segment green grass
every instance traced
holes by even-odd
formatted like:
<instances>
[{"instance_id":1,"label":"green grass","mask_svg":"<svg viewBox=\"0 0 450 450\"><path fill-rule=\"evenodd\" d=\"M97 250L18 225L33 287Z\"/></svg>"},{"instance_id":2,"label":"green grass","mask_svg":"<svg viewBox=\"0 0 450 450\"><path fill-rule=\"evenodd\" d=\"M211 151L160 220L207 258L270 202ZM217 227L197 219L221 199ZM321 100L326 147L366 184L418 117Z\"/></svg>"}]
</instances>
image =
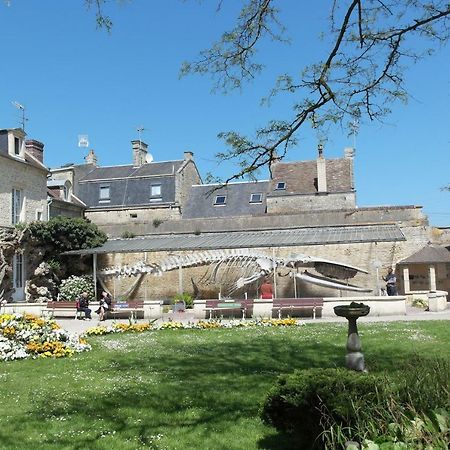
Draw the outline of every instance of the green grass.
<instances>
[{"instance_id":1,"label":"green grass","mask_svg":"<svg viewBox=\"0 0 450 450\"><path fill-rule=\"evenodd\" d=\"M220 330L168 330L140 334L114 335L92 338L93 351L67 359L45 359L0 363L0 446L1 450L18 449L166 449L170 450L185 449L215 450L226 449L280 449L297 448L294 443L281 439L274 430L262 424L259 418L259 407L267 391L279 374L290 373L295 369L315 367L343 367L347 325L317 323L298 328L263 328ZM375 323L359 326L367 365L371 371L398 371L407 362L423 356L450 358L448 322Z\"/></svg>"}]
</instances>

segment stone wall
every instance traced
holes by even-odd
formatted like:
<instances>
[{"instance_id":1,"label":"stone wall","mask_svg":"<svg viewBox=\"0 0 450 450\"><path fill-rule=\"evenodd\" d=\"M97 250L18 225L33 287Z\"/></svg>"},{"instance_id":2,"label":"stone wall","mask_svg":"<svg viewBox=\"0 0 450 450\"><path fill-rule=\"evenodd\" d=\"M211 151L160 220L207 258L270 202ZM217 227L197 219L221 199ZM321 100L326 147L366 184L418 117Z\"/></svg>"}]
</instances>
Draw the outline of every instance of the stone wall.
<instances>
[{"instance_id":1,"label":"stone wall","mask_svg":"<svg viewBox=\"0 0 450 450\"><path fill-rule=\"evenodd\" d=\"M403 206L397 207L381 206L379 207L355 208L339 210L305 211L300 214L268 214L261 216L247 217L219 218L185 219L179 220L179 216L161 223L156 229L152 223L152 219L144 220L129 219L125 226L122 221L115 222L113 214L107 225L102 221L101 228L111 236L119 236L127 229L136 235L167 233L217 232L224 231L249 230L280 229L314 226L367 224L400 222L403 226L426 226L428 222L420 206Z\"/></svg>"},{"instance_id":2,"label":"stone wall","mask_svg":"<svg viewBox=\"0 0 450 450\"><path fill-rule=\"evenodd\" d=\"M23 206L21 218L21 222L30 222L36 220L38 210L42 213L42 220L46 220L47 216L47 190L46 183L47 179L45 171L32 166L27 163L0 157L0 226L11 226L12 208L12 188L21 190L23 195Z\"/></svg>"},{"instance_id":3,"label":"stone wall","mask_svg":"<svg viewBox=\"0 0 450 450\"><path fill-rule=\"evenodd\" d=\"M380 277L386 273L388 267L395 266L397 262L413 254L425 245L430 238L430 228L424 227L402 227L403 232L408 240L399 242L379 242L281 247L274 248L256 248L255 252L262 251L271 256L273 250L276 257L289 257L293 254L299 253L323 258L359 267L366 270L368 274L358 273L349 283L372 289L375 294L378 287L384 287L384 283ZM137 292L136 298L169 299L179 291L180 276L179 270L175 269L160 276L145 275ZM182 292L194 293L193 281L199 290L198 298L217 298L220 287L218 283L206 285L200 281L211 269L207 266L182 269ZM169 255L165 251L152 253L100 255L98 265L99 269L112 266L132 265L140 261L157 262ZM312 296L327 297L339 295L339 291L334 289L321 287L297 280L297 291L299 297L308 297ZM294 279L289 277L289 270L282 268L277 271L277 297L294 297ZM111 279L107 281L109 289L117 295L126 291L136 279L123 277L115 280ZM237 298L244 296L245 291L250 298L257 295L256 286L252 285L232 295ZM360 295L359 293L343 292L347 296ZM378 279L376 266L379 266ZM183 251L175 254L183 255ZM399 279L402 274L398 273Z\"/></svg>"},{"instance_id":4,"label":"stone wall","mask_svg":"<svg viewBox=\"0 0 450 450\"><path fill-rule=\"evenodd\" d=\"M355 192L347 192L345 193L335 193L304 195L289 194L282 196L278 196L274 197L270 196L267 197L267 212L270 214L283 213L281 214L298 213L302 213L306 211L312 211L336 209L344 209L355 208Z\"/></svg>"},{"instance_id":5,"label":"stone wall","mask_svg":"<svg viewBox=\"0 0 450 450\"><path fill-rule=\"evenodd\" d=\"M192 185L200 184L201 182L200 176L192 159L186 160L186 162L184 167L176 174L175 181L175 202L179 204L182 209L186 202L191 189Z\"/></svg>"},{"instance_id":6,"label":"stone wall","mask_svg":"<svg viewBox=\"0 0 450 450\"><path fill-rule=\"evenodd\" d=\"M144 227L156 233L163 222L168 220L172 221L177 220L181 217L180 207L166 206L164 207L140 208L128 208L121 210L112 210L98 211L86 210L85 214L86 218L92 221L102 230L110 236L116 237L121 236L125 231L136 235L140 234L139 231Z\"/></svg>"}]
</instances>

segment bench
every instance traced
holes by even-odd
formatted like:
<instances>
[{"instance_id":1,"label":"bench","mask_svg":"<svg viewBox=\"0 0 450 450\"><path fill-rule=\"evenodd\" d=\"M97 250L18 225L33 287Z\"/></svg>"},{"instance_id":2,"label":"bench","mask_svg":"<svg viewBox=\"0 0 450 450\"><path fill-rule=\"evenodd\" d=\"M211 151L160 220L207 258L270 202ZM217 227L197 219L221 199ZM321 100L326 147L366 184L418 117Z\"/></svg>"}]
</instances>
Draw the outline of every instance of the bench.
<instances>
[{"instance_id":1,"label":"bench","mask_svg":"<svg viewBox=\"0 0 450 450\"><path fill-rule=\"evenodd\" d=\"M132 319L136 318L138 312L144 312L144 300L131 300L129 301L113 301L110 308L106 310L106 317L119 315L125 313L129 313L129 317Z\"/></svg>"},{"instance_id":2,"label":"bench","mask_svg":"<svg viewBox=\"0 0 450 450\"><path fill-rule=\"evenodd\" d=\"M317 318L316 317L316 312L322 312L323 306L323 298L292 298L282 299L278 298L273 300L273 304L272 311L277 312L278 318L282 318L282 311L289 311L291 316L294 311L303 310L311 310L313 319Z\"/></svg>"},{"instance_id":3,"label":"bench","mask_svg":"<svg viewBox=\"0 0 450 450\"><path fill-rule=\"evenodd\" d=\"M61 312L70 312L75 315L73 319L84 318L86 312L82 311L78 311L76 307L77 302L73 301L49 301L46 305L45 312L51 312L52 317L57 315Z\"/></svg>"},{"instance_id":4,"label":"bench","mask_svg":"<svg viewBox=\"0 0 450 450\"><path fill-rule=\"evenodd\" d=\"M253 300L235 300L231 301L215 300L207 300L204 311L209 312L209 316L210 320L213 316L213 313L218 312L226 312L231 313L234 311L240 311L244 320L247 314L251 315L253 308Z\"/></svg>"}]
</instances>

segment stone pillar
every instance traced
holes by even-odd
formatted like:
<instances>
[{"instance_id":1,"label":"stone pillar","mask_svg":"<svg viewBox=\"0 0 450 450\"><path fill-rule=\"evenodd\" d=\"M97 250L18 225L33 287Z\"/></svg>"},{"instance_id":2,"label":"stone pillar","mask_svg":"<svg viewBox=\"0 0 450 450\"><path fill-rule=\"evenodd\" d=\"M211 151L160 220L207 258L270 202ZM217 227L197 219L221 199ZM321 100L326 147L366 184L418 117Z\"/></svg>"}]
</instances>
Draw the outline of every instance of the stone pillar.
<instances>
[{"instance_id":1,"label":"stone pillar","mask_svg":"<svg viewBox=\"0 0 450 450\"><path fill-rule=\"evenodd\" d=\"M436 291L436 272L435 267L434 265L430 265L429 270L430 287L430 291Z\"/></svg>"},{"instance_id":2,"label":"stone pillar","mask_svg":"<svg viewBox=\"0 0 450 450\"><path fill-rule=\"evenodd\" d=\"M317 189L319 193L326 193L327 191L326 167L326 162L325 157L321 156L316 160L317 166L317 183L318 181Z\"/></svg>"},{"instance_id":3,"label":"stone pillar","mask_svg":"<svg viewBox=\"0 0 450 450\"><path fill-rule=\"evenodd\" d=\"M404 267L403 270L403 275L404 293L406 294L410 292L410 284L409 273L409 269L408 267Z\"/></svg>"}]
</instances>

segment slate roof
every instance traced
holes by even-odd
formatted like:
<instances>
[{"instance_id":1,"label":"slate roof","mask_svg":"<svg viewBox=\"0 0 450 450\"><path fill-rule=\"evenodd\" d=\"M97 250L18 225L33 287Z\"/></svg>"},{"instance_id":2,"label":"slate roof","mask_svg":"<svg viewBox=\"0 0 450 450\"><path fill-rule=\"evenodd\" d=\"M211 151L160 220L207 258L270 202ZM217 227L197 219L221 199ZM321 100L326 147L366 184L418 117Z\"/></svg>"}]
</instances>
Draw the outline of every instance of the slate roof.
<instances>
[{"instance_id":1,"label":"slate roof","mask_svg":"<svg viewBox=\"0 0 450 450\"><path fill-rule=\"evenodd\" d=\"M278 162L272 165L272 180L270 188L271 196L279 196L289 194L313 194L317 193L317 163L315 159L311 161L287 162ZM340 158L338 159L326 159L326 167L327 191L331 193L344 192L349 192L354 190L353 181L353 160L350 158ZM277 182L286 182L286 190L275 190Z\"/></svg>"},{"instance_id":2,"label":"slate roof","mask_svg":"<svg viewBox=\"0 0 450 450\"><path fill-rule=\"evenodd\" d=\"M450 263L450 251L443 247L431 246L427 246L415 253L399 262L398 264L404 265L413 264L425 264L446 263Z\"/></svg>"},{"instance_id":3,"label":"slate roof","mask_svg":"<svg viewBox=\"0 0 450 450\"><path fill-rule=\"evenodd\" d=\"M153 176L172 175L180 168L184 161L182 160L176 160L178 161L155 162L144 164L139 167L135 167L132 165L101 167L97 167L91 171L83 178L79 182L81 183L89 181L113 179L120 178Z\"/></svg>"},{"instance_id":4,"label":"slate roof","mask_svg":"<svg viewBox=\"0 0 450 450\"><path fill-rule=\"evenodd\" d=\"M230 248L283 247L339 243L341 244L379 241L402 241L406 240L398 225L366 225L360 226L309 227L279 230L261 231L247 231L215 233L211 232L198 234L177 234L155 235L141 238L108 240L103 246L92 249L78 250L66 253L69 254L133 253L137 252L172 251Z\"/></svg>"},{"instance_id":5,"label":"slate roof","mask_svg":"<svg viewBox=\"0 0 450 450\"><path fill-rule=\"evenodd\" d=\"M194 185L191 189L185 206L182 213L183 219L204 218L216 218L265 215L266 209L266 198L269 187L269 181L231 183L214 191L219 185ZM215 205L215 200L218 195L226 195L226 204L222 205ZM252 194L262 194L262 201L259 203L250 201Z\"/></svg>"}]
</instances>

